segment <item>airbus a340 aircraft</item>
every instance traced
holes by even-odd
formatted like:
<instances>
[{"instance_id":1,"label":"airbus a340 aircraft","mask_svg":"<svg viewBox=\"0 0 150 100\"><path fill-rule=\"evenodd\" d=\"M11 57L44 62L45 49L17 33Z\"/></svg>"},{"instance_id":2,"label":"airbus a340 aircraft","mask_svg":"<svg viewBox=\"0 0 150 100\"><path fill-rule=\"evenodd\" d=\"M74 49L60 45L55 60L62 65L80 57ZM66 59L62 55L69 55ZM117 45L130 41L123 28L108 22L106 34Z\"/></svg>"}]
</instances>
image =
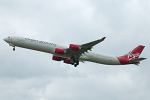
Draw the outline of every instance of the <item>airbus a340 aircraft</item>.
<instances>
[{"instance_id":1,"label":"airbus a340 aircraft","mask_svg":"<svg viewBox=\"0 0 150 100\"><path fill-rule=\"evenodd\" d=\"M92 47L101 42L104 41L105 37L102 38L95 41L80 45L72 44L71 44L68 46L64 46L52 43L41 41L33 39L26 38L14 36L12 36L4 39L11 47L12 45L14 52L15 50L15 46L16 46L29 49L40 51L53 54L53 55L52 59L56 61L64 61L64 63L69 64L71 64L75 66L75 68L78 64L79 66L79 62L89 61L92 62L109 65L118 65L135 64L137 65L143 60L147 58L139 58L139 57L145 46L140 45L131 51L127 54L118 57L104 54L96 53L98 52L93 52L91 51Z\"/></svg>"}]
</instances>

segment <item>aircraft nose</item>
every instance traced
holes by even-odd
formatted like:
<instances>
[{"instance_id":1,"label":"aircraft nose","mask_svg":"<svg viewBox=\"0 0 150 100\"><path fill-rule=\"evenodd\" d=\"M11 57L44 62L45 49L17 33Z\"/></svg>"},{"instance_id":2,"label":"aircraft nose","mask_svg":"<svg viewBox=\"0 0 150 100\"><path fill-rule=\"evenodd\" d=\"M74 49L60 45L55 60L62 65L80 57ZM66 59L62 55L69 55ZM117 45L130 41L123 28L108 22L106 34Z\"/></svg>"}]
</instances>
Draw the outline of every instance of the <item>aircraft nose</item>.
<instances>
[{"instance_id":1,"label":"aircraft nose","mask_svg":"<svg viewBox=\"0 0 150 100\"><path fill-rule=\"evenodd\" d=\"M3 39L6 43L8 39L6 38Z\"/></svg>"}]
</instances>

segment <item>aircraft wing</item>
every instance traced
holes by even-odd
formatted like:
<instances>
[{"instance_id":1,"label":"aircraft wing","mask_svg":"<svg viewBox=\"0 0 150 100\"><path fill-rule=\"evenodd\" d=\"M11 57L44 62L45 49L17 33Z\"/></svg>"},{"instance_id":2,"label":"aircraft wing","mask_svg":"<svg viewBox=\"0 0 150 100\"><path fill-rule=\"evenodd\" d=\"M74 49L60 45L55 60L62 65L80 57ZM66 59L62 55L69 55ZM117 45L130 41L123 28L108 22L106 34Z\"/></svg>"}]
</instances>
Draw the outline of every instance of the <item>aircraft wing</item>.
<instances>
[{"instance_id":1,"label":"aircraft wing","mask_svg":"<svg viewBox=\"0 0 150 100\"><path fill-rule=\"evenodd\" d=\"M103 38L88 43L90 43L82 44L82 45L79 45L80 48L79 50L72 50L70 48L66 49L67 53L69 55L72 62L75 62L75 61L73 61L73 60L78 60L79 57L84 53L87 52L88 50L91 50L93 46L94 46L99 43L102 42L106 37L103 37ZM73 59L73 60L72 59Z\"/></svg>"},{"instance_id":2,"label":"aircraft wing","mask_svg":"<svg viewBox=\"0 0 150 100\"><path fill-rule=\"evenodd\" d=\"M85 44L81 45L81 50L83 47L83 49L87 51L87 50L91 50L93 46L94 46L99 43L103 41L106 37L101 38L103 39L99 39Z\"/></svg>"}]
</instances>

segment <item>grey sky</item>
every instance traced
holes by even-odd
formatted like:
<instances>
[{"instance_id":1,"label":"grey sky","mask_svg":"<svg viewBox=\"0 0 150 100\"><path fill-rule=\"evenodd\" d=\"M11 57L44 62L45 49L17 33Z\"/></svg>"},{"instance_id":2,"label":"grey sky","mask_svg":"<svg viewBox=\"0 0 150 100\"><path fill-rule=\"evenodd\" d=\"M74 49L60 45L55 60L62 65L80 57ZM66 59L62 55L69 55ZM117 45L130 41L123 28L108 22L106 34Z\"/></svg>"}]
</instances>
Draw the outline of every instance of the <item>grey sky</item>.
<instances>
[{"instance_id":1,"label":"grey sky","mask_svg":"<svg viewBox=\"0 0 150 100\"><path fill-rule=\"evenodd\" d=\"M149 43L150 34L149 30L150 24L150 0L85 0L47 0L43 1L39 0L0 0L0 63L1 61L0 70L0 100L66 100L116 100L150 100L150 78L149 55L150 48ZM76 68L70 65L65 64L61 62L52 61L52 56L53 55L36 51L19 48L18 47L14 53L11 47L6 43L2 39L8 36L17 36L26 37L60 44L67 45L71 43L80 44L86 43L106 36L106 40L93 48L93 51L119 56L128 52L140 44L146 46L141 56L149 59L141 62L140 66L131 65L119 66L111 66L86 62L87 63L82 63Z\"/></svg>"}]
</instances>

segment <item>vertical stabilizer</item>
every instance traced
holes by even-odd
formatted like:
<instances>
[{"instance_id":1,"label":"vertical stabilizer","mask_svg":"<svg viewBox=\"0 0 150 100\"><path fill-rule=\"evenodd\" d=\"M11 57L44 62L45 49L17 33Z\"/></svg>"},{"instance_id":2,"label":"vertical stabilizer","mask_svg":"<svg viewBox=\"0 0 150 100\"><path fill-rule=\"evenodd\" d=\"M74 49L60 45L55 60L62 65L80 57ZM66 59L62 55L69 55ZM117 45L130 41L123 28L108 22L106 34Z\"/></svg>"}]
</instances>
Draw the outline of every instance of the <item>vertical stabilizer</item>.
<instances>
[{"instance_id":1,"label":"vertical stabilizer","mask_svg":"<svg viewBox=\"0 0 150 100\"><path fill-rule=\"evenodd\" d=\"M139 57L143 50L145 46L140 45L134 49L127 54L123 56L120 57L127 59L128 60L136 59L139 58Z\"/></svg>"},{"instance_id":2,"label":"vertical stabilizer","mask_svg":"<svg viewBox=\"0 0 150 100\"><path fill-rule=\"evenodd\" d=\"M124 56L117 57L121 64L129 64L130 63L129 60L131 60L139 58L139 57L143 50L145 46L140 45L138 46L127 54L123 55Z\"/></svg>"}]
</instances>

